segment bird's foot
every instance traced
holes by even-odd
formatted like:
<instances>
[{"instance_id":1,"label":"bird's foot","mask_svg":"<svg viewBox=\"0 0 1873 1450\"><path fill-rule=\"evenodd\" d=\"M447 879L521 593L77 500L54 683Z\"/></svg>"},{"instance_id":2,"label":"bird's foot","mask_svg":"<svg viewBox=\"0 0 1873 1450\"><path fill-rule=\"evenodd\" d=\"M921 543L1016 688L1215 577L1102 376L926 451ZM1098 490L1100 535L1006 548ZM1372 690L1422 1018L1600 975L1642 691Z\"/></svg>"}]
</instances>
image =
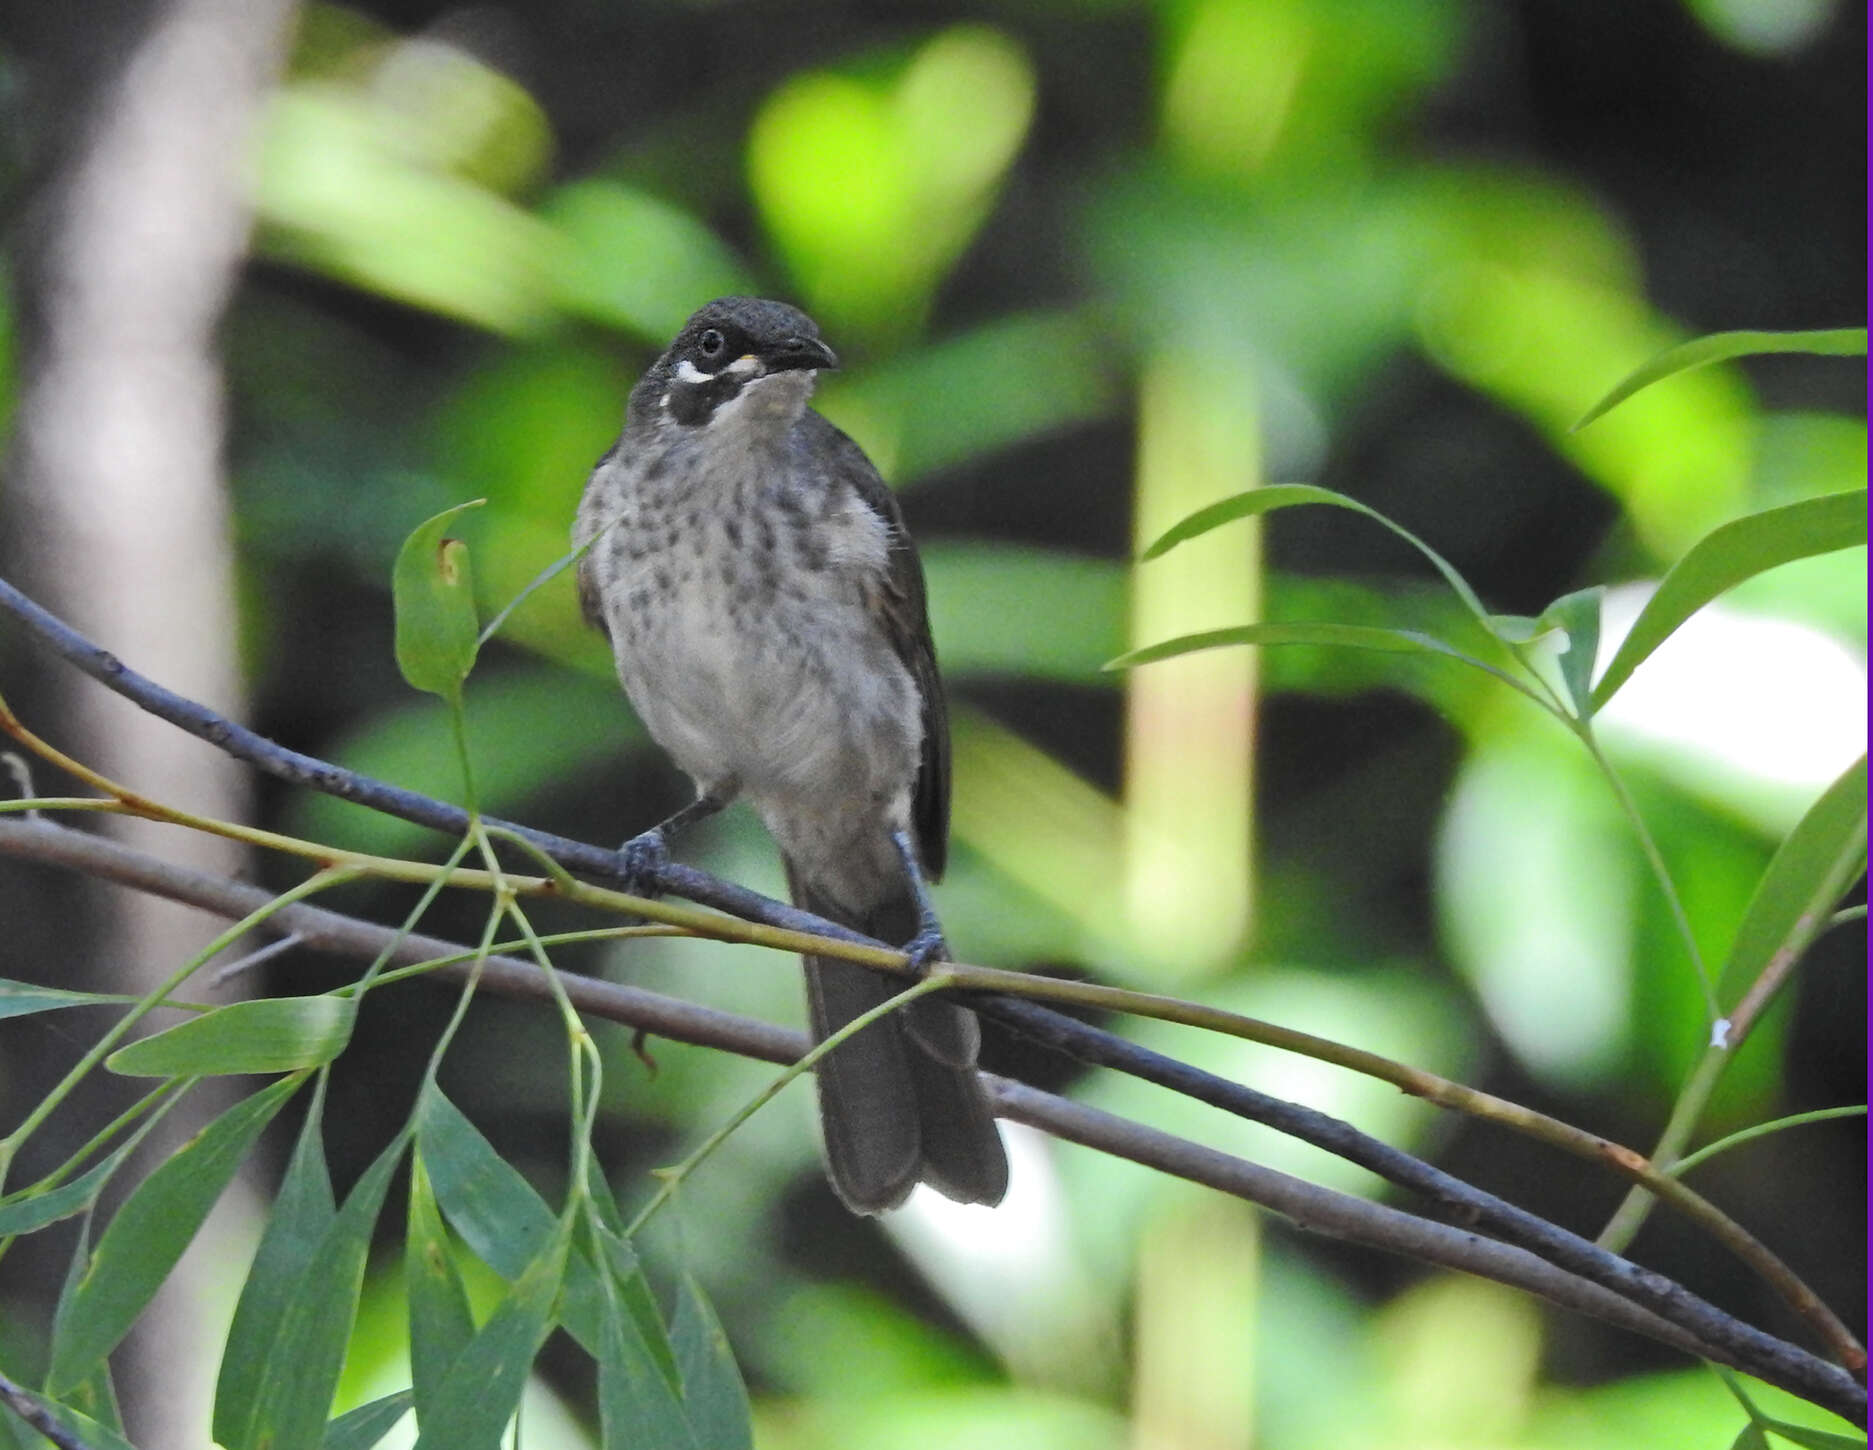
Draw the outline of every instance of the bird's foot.
<instances>
[{"instance_id":1,"label":"bird's foot","mask_svg":"<svg viewBox=\"0 0 1873 1450\"><path fill-rule=\"evenodd\" d=\"M621 868L621 885L626 894L654 898L661 894L660 878L670 862L663 828L659 826L646 830L624 842L618 850Z\"/></svg>"},{"instance_id":2,"label":"bird's foot","mask_svg":"<svg viewBox=\"0 0 1873 1450\"><path fill-rule=\"evenodd\" d=\"M925 923L903 948L909 959L908 964L912 973L921 978L937 962L949 959L949 950L940 926L932 921Z\"/></svg>"}]
</instances>

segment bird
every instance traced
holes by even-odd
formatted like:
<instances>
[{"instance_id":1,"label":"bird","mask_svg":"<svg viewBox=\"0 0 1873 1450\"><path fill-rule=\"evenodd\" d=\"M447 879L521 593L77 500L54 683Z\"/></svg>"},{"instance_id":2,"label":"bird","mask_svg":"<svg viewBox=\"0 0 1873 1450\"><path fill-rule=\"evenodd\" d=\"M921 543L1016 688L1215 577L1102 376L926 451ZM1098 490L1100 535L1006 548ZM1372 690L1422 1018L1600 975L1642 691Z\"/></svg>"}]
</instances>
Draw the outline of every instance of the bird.
<instances>
[{"instance_id":1,"label":"bird","mask_svg":"<svg viewBox=\"0 0 1873 1450\"><path fill-rule=\"evenodd\" d=\"M947 710L927 614L924 573L893 494L857 443L808 406L819 372L839 365L810 316L783 301L725 296L698 309L629 393L622 434L592 470L572 528L582 612L610 638L621 686L651 737L693 781L694 801L620 847L627 880L652 882L677 832L741 799L751 805L779 847L792 900L801 909L907 950L918 967L949 955L927 888L946 867L950 782ZM818 1105L829 1182L850 1211L871 1216L899 1206L920 1181L956 1202L996 1205L1006 1193L1009 1164L977 1063L981 1035L975 1013L936 994L917 999L838 1045L817 1065ZM839 959L804 956L810 1026L817 1043L901 990L903 982Z\"/></svg>"}]
</instances>

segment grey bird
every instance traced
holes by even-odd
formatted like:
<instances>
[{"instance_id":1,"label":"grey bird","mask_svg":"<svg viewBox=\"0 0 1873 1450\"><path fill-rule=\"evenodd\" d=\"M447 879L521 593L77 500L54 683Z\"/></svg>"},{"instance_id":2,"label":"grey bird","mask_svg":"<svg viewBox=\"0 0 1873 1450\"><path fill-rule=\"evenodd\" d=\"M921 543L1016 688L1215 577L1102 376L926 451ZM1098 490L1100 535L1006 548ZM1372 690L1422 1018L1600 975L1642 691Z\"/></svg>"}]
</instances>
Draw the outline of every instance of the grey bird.
<instances>
[{"instance_id":1,"label":"grey bird","mask_svg":"<svg viewBox=\"0 0 1873 1450\"><path fill-rule=\"evenodd\" d=\"M663 860L672 833L742 798L752 805L779 846L796 905L909 951L921 963L947 954L925 887L946 865L950 781L946 709L927 618L923 572L893 496L858 445L807 406L819 370L838 366L810 317L783 302L726 297L699 309L630 393L623 434L590 475L574 527L582 608L610 637L622 686L651 735L695 783L695 802L622 847L629 874L644 881ZM869 1215L898 1206L920 1180L958 1202L996 1204L1006 1192L1007 1160L976 1065L980 1030L972 1011L927 997L861 1031L822 1060L818 1072L820 1116L830 1182L850 1210ZM904 984L847 962L805 957L811 1027L818 1041L884 1001Z\"/></svg>"}]
</instances>

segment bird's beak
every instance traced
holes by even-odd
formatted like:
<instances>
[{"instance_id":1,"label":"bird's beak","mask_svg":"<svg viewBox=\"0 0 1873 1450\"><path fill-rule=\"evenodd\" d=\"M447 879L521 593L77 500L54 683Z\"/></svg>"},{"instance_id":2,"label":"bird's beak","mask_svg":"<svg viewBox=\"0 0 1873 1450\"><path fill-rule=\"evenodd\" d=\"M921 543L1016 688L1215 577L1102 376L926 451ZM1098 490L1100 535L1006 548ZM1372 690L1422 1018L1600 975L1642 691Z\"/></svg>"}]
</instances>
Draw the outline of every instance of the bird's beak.
<instances>
[{"instance_id":1,"label":"bird's beak","mask_svg":"<svg viewBox=\"0 0 1873 1450\"><path fill-rule=\"evenodd\" d=\"M838 368L839 364L836 354L820 339L793 335L764 352L762 359L769 373L792 370L829 370Z\"/></svg>"}]
</instances>

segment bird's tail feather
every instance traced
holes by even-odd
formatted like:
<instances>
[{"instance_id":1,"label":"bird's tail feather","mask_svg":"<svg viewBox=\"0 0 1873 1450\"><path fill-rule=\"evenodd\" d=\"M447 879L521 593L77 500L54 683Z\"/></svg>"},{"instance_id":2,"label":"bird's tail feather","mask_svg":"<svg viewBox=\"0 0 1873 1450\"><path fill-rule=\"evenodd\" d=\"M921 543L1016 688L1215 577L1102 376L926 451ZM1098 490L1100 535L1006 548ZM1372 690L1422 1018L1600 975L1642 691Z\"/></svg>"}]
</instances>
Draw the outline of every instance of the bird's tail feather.
<instances>
[{"instance_id":1,"label":"bird's tail feather","mask_svg":"<svg viewBox=\"0 0 1873 1450\"><path fill-rule=\"evenodd\" d=\"M828 1054L818 1068L820 1114L830 1180L842 1200L855 1212L874 1214L899 1205L918 1181L925 1181L955 1201L996 1204L1007 1190L1007 1160L976 1065L979 1029L974 1013L945 1001L925 997L863 1030ZM807 956L805 962L812 1033L818 1042L903 989L901 981L837 959ZM789 871L793 901L802 908L887 942L908 941L918 926L916 903L908 892L860 916L819 894Z\"/></svg>"}]
</instances>

